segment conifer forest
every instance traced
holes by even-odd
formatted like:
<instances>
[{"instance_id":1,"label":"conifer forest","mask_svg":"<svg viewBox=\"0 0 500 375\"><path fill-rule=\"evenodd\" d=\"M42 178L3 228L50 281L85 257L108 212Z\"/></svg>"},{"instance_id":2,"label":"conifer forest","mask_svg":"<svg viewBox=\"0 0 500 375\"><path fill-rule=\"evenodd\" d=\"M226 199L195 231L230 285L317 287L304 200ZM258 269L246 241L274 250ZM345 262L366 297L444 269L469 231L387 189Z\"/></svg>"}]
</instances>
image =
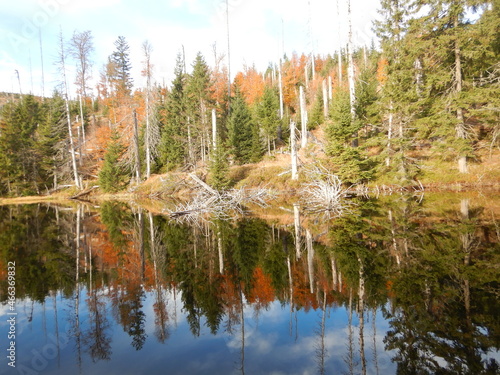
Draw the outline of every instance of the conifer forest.
<instances>
[{"instance_id":1,"label":"conifer forest","mask_svg":"<svg viewBox=\"0 0 500 375\"><path fill-rule=\"evenodd\" d=\"M173 80L160 85L154 78L154 67L151 62L152 45L146 41L141 46L144 87L136 87L131 76L130 44L124 36L117 36L107 61L94 62L93 53L99 40L90 30L57 36L60 48L52 53L59 72L59 85L50 97L6 93L2 95L0 126L0 195L12 196L49 194L68 187L77 192L94 186L104 193L134 189L153 175L196 173L215 190L225 190L259 169L261 182L274 182L279 189L291 179L309 180L304 168L316 164L338 177L343 185L383 185L403 187L457 182L495 184L500 176L498 161L500 134L500 5L499 1L415 0L383 0L373 27L378 40L370 45L353 47L349 42L345 47L323 56L300 51L271 62L265 71L259 71L253 66L246 66L230 80L224 55L216 55L211 64L200 52L191 63L178 54ZM90 74L98 75L97 87L89 87ZM274 178L282 172L284 177L278 181Z\"/></svg>"}]
</instances>

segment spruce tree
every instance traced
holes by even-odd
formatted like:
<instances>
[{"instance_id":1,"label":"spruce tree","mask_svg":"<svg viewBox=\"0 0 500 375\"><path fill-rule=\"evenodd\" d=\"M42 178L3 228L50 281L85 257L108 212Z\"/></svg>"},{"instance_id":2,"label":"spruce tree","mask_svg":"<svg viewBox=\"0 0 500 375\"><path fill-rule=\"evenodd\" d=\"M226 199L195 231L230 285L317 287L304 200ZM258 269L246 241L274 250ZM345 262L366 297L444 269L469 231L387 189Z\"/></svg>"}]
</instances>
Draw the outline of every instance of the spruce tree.
<instances>
[{"instance_id":1,"label":"spruce tree","mask_svg":"<svg viewBox=\"0 0 500 375\"><path fill-rule=\"evenodd\" d=\"M266 86L260 102L257 108L257 115L259 122L267 141L268 152L270 153L271 147L271 142L277 138L278 129L280 124L279 111L279 101L277 93L273 88Z\"/></svg>"},{"instance_id":2,"label":"spruce tree","mask_svg":"<svg viewBox=\"0 0 500 375\"><path fill-rule=\"evenodd\" d=\"M248 107L240 90L236 88L235 96L231 104L231 113L228 126L229 140L232 153L236 162L240 164L255 162L259 160L262 156L262 147L260 143L259 131Z\"/></svg>"},{"instance_id":3,"label":"spruce tree","mask_svg":"<svg viewBox=\"0 0 500 375\"><path fill-rule=\"evenodd\" d=\"M216 142L216 147L212 149L210 161L209 173L208 182L210 186L219 191L226 190L230 186L231 182L229 175L229 168L228 153L225 146L219 137Z\"/></svg>"},{"instance_id":4,"label":"spruce tree","mask_svg":"<svg viewBox=\"0 0 500 375\"><path fill-rule=\"evenodd\" d=\"M425 102L426 96L421 68L421 52L422 44L410 31L410 20L415 10L410 0L382 0L380 12L382 20L375 22L376 31L381 41L382 51L381 59L387 66L382 65L379 72L380 98L378 103L384 130L380 139L383 150L381 155L384 159L380 164L379 173L389 175L399 183L406 184L415 178L419 167L407 156L413 143L414 131L411 130L419 116L423 116L422 110L427 107ZM364 108L359 107L358 111Z\"/></svg>"},{"instance_id":5,"label":"spruce tree","mask_svg":"<svg viewBox=\"0 0 500 375\"><path fill-rule=\"evenodd\" d=\"M318 90L314 104L311 113L308 123L308 129L311 130L315 129L315 128L324 123L325 118L324 120L323 99L323 94L321 90Z\"/></svg>"},{"instance_id":6,"label":"spruce tree","mask_svg":"<svg viewBox=\"0 0 500 375\"><path fill-rule=\"evenodd\" d=\"M130 73L131 68L130 57L130 48L124 36L119 36L117 40L114 43L116 49L110 57L110 60L113 64L114 77L112 79L116 86L116 92L124 96L130 96L133 86L133 80Z\"/></svg>"},{"instance_id":7,"label":"spruce tree","mask_svg":"<svg viewBox=\"0 0 500 375\"><path fill-rule=\"evenodd\" d=\"M426 89L432 99L429 101L430 107L427 124L432 122L434 130L429 134L434 137L439 137L442 142L439 151L442 155L445 150L454 150L453 156L458 160L458 168L461 173L467 173L467 159L474 155L472 141L474 134L472 128L473 122L469 113L470 90L473 86L470 81L473 77L468 74L468 63L475 54L471 37L472 24L466 19L467 14L473 13L479 6L489 4L484 0L417 0L416 5L423 14L416 20L414 34L418 35L422 45L423 68L426 82Z\"/></svg>"},{"instance_id":8,"label":"spruce tree","mask_svg":"<svg viewBox=\"0 0 500 375\"><path fill-rule=\"evenodd\" d=\"M124 168L120 163L120 159L124 151L124 147L120 140L120 136L116 130L113 130L112 136L105 155L104 158L104 163L99 175L99 183L102 190L110 193L119 191L124 187L126 174Z\"/></svg>"},{"instance_id":9,"label":"spruce tree","mask_svg":"<svg viewBox=\"0 0 500 375\"><path fill-rule=\"evenodd\" d=\"M336 169L337 174L343 183L352 184L368 180L371 176L370 166L363 153L363 150L356 146L351 142L359 129L359 123L352 118L349 92L346 90L339 89L333 99L329 122L326 130L328 143L327 146L327 154L331 156Z\"/></svg>"},{"instance_id":10,"label":"spruce tree","mask_svg":"<svg viewBox=\"0 0 500 375\"><path fill-rule=\"evenodd\" d=\"M193 72L187 77L185 94L186 98L186 109L189 116L190 135L192 141L190 145L191 149L188 154L193 158L198 152L202 161L205 161L210 151L210 147L211 143L210 139L210 111L213 107L210 70L202 54L199 51L193 63ZM197 146L198 150L194 149L193 146ZM194 159L190 162L196 162Z\"/></svg>"},{"instance_id":11,"label":"spruce tree","mask_svg":"<svg viewBox=\"0 0 500 375\"><path fill-rule=\"evenodd\" d=\"M38 193L42 181L39 172L39 166L40 158L36 148L36 132L38 125L43 121L43 114L41 106L32 95L26 95L17 103L10 103L3 107L0 128L0 153L2 157L0 160L0 174L2 182L5 191L13 192L17 195Z\"/></svg>"},{"instance_id":12,"label":"spruce tree","mask_svg":"<svg viewBox=\"0 0 500 375\"><path fill-rule=\"evenodd\" d=\"M64 123L65 109L64 99L56 91L51 99L45 99L43 106L43 118L38 127L36 134L36 149L39 156L39 173L47 187L51 185L51 178L55 189L58 180L67 177L71 178L70 175L64 175L65 170L64 165L69 163L69 154L65 142L67 135L67 129Z\"/></svg>"},{"instance_id":13,"label":"spruce tree","mask_svg":"<svg viewBox=\"0 0 500 375\"><path fill-rule=\"evenodd\" d=\"M185 75L183 71L184 67L182 58L178 54L175 70L175 77L172 83L172 87L165 104L164 108L160 108L161 120L163 124L161 132L161 139L159 149L159 159L160 163L166 171L182 165L186 157L187 149L190 145L187 145L187 125L185 86Z\"/></svg>"}]
</instances>

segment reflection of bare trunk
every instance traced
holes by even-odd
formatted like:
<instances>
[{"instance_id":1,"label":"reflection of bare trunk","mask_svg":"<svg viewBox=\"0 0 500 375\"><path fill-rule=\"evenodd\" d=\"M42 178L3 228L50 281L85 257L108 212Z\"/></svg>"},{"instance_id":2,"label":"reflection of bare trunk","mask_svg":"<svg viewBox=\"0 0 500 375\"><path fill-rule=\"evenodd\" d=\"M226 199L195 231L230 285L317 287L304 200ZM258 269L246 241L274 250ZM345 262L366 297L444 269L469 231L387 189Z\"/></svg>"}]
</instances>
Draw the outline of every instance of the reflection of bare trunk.
<instances>
[{"instance_id":1,"label":"reflection of bare trunk","mask_svg":"<svg viewBox=\"0 0 500 375\"><path fill-rule=\"evenodd\" d=\"M299 206L298 204L294 204L294 219L295 235L295 239L296 253L297 259L300 259L301 254L300 241L300 215Z\"/></svg>"},{"instance_id":2,"label":"reflection of bare trunk","mask_svg":"<svg viewBox=\"0 0 500 375\"><path fill-rule=\"evenodd\" d=\"M161 253L160 240L160 236L157 229L154 225L153 216L149 211L148 215L150 231L150 249L153 262L154 272L156 300L154 304L155 320L155 335L160 343L164 343L169 336L167 325L168 321L168 314L166 308L166 303L164 297L163 286L161 282L158 269L163 269L164 264L164 260Z\"/></svg>"},{"instance_id":3,"label":"reflection of bare trunk","mask_svg":"<svg viewBox=\"0 0 500 375\"><path fill-rule=\"evenodd\" d=\"M75 313L74 332L76 344L77 356L77 361L81 373L82 358L81 357L81 335L79 317L80 288L79 279L79 273L80 243L80 230L81 212L81 208L83 211L83 206L78 206L77 211L76 236L76 263L75 261L76 273L75 279L76 287L75 304L75 308L74 315Z\"/></svg>"},{"instance_id":4,"label":"reflection of bare trunk","mask_svg":"<svg viewBox=\"0 0 500 375\"><path fill-rule=\"evenodd\" d=\"M224 274L224 264L223 260L222 243L222 238L220 230L217 233L217 243L218 247L219 265L219 272L220 274Z\"/></svg>"},{"instance_id":5,"label":"reflection of bare trunk","mask_svg":"<svg viewBox=\"0 0 500 375\"><path fill-rule=\"evenodd\" d=\"M197 227L193 227L193 242L194 262L195 268L198 268L197 261L197 254L198 242Z\"/></svg>"},{"instance_id":6,"label":"reflection of bare trunk","mask_svg":"<svg viewBox=\"0 0 500 375\"><path fill-rule=\"evenodd\" d=\"M59 332L57 308L57 301L56 303L57 297L57 291L56 291L54 292L53 293L53 302L54 310L55 324L55 328L56 344L57 350L58 368L60 365L60 345Z\"/></svg>"},{"instance_id":7,"label":"reflection of bare trunk","mask_svg":"<svg viewBox=\"0 0 500 375\"><path fill-rule=\"evenodd\" d=\"M310 292L314 294L314 263L313 265L314 257L314 250L313 245L312 236L309 230L307 228L306 233L307 255L308 272L310 288Z\"/></svg>"},{"instance_id":8,"label":"reflection of bare trunk","mask_svg":"<svg viewBox=\"0 0 500 375\"><path fill-rule=\"evenodd\" d=\"M393 216L392 210L390 208L388 212L388 217L390 224L391 228L392 246L394 255L396 259L397 265L400 266L401 261L400 257L397 243L396 239L395 222Z\"/></svg>"},{"instance_id":9,"label":"reflection of bare trunk","mask_svg":"<svg viewBox=\"0 0 500 375\"><path fill-rule=\"evenodd\" d=\"M245 356L245 326L244 313L243 292L240 283L240 304L241 310L240 308L241 329L241 354L240 352L241 358L241 368L240 368L242 375L246 374L245 373L245 362L244 364Z\"/></svg>"},{"instance_id":10,"label":"reflection of bare trunk","mask_svg":"<svg viewBox=\"0 0 500 375\"><path fill-rule=\"evenodd\" d=\"M353 311L353 292L351 287L349 292L348 321L348 351L347 356L345 359L349 369L349 374L354 374L354 340L353 336L354 336L352 321Z\"/></svg>"},{"instance_id":11,"label":"reflection of bare trunk","mask_svg":"<svg viewBox=\"0 0 500 375\"><path fill-rule=\"evenodd\" d=\"M360 352L362 371L362 375L366 375L366 361L364 349L364 298L365 290L364 271L364 267L362 261L358 255L358 260L360 268L359 269L359 291L358 289L359 303L358 307L359 309L359 336Z\"/></svg>"},{"instance_id":12,"label":"reflection of bare trunk","mask_svg":"<svg viewBox=\"0 0 500 375\"><path fill-rule=\"evenodd\" d=\"M139 239L138 237L139 247L139 252L141 263L141 281L144 282L145 276L145 265L144 244L144 233L143 235L144 220L142 210L143 209L139 208L138 219L138 233Z\"/></svg>"},{"instance_id":13,"label":"reflection of bare trunk","mask_svg":"<svg viewBox=\"0 0 500 375\"><path fill-rule=\"evenodd\" d=\"M319 374L324 375L325 373L325 362L327 355L327 351L325 343L326 319L326 291L323 296L322 316L319 333L320 335L320 339L316 349L316 354L318 361L318 370Z\"/></svg>"},{"instance_id":14,"label":"reflection of bare trunk","mask_svg":"<svg viewBox=\"0 0 500 375\"><path fill-rule=\"evenodd\" d=\"M377 309L375 306L373 309L372 317L372 321L373 341L373 362L375 367L376 373L376 375L379 375L378 356L377 352L376 331L376 315Z\"/></svg>"},{"instance_id":15,"label":"reflection of bare trunk","mask_svg":"<svg viewBox=\"0 0 500 375\"><path fill-rule=\"evenodd\" d=\"M332 254L331 262L332 274L332 282L333 290L339 290L337 289L338 285L338 276L336 260Z\"/></svg>"},{"instance_id":16,"label":"reflection of bare trunk","mask_svg":"<svg viewBox=\"0 0 500 375\"><path fill-rule=\"evenodd\" d=\"M462 247L464 255L464 263L465 267L469 267L470 263L471 252L473 247L474 241L474 234L470 232L460 233L460 238L462 243ZM463 279L463 286L464 304L466 315L466 320L469 327L472 325L470 314L470 285L468 279ZM469 199L461 199L461 212L463 220L466 221L470 219L469 206Z\"/></svg>"}]
</instances>

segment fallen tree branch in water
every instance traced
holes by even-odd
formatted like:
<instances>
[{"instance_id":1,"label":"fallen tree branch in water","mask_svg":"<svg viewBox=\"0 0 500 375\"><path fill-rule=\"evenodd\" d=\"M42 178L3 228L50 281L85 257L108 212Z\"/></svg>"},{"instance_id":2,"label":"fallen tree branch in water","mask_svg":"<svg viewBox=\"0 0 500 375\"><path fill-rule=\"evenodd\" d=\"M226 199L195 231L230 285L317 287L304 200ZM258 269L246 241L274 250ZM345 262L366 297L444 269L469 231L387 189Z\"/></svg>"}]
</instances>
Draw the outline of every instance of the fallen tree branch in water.
<instances>
[{"instance_id":1,"label":"fallen tree branch in water","mask_svg":"<svg viewBox=\"0 0 500 375\"><path fill-rule=\"evenodd\" d=\"M188 202L178 204L173 210L167 213L171 218L180 219L187 221L196 221L200 219L206 219L210 217L223 218L228 218L232 216L244 214L245 210L245 206L249 204L255 204L263 207L267 207L267 201L274 197L272 193L266 188L248 189L243 188L220 191L213 189L194 174L190 174L190 177L197 183L199 187L198 191L192 200Z\"/></svg>"},{"instance_id":2,"label":"fallen tree branch in water","mask_svg":"<svg viewBox=\"0 0 500 375\"><path fill-rule=\"evenodd\" d=\"M350 188L344 188L339 177L331 173L324 166L317 166L313 169L309 169L306 173L312 182L304 184L301 190L302 201L306 211L317 214L323 214L328 218L341 216L347 208L348 204L345 200L350 193Z\"/></svg>"}]
</instances>

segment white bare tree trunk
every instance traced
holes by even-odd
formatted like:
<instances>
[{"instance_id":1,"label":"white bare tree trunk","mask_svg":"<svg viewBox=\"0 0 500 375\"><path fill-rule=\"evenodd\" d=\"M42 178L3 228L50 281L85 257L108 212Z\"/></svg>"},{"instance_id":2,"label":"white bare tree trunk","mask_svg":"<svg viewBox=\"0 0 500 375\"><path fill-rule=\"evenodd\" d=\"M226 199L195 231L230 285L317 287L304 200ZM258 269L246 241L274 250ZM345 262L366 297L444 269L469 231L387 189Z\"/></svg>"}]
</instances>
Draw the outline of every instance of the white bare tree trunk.
<instances>
[{"instance_id":1,"label":"white bare tree trunk","mask_svg":"<svg viewBox=\"0 0 500 375\"><path fill-rule=\"evenodd\" d=\"M79 94L79 104L80 110L81 124L82 140L82 144L81 148L84 148L85 146L86 141L85 126L84 115L83 111L83 107L82 94ZM80 157L83 158L83 151L81 151L81 153Z\"/></svg>"},{"instance_id":2,"label":"white bare tree trunk","mask_svg":"<svg viewBox=\"0 0 500 375\"><path fill-rule=\"evenodd\" d=\"M337 8L338 29L338 41L339 45L338 56L338 86L342 85L343 76L342 78L342 53L341 48L342 50L341 43L341 30L340 17L339 0L337 0L336 4Z\"/></svg>"},{"instance_id":3,"label":"white bare tree trunk","mask_svg":"<svg viewBox=\"0 0 500 375\"><path fill-rule=\"evenodd\" d=\"M327 118L328 114L328 100L327 85L327 81L325 80L323 80L322 84L323 102L323 108L325 120Z\"/></svg>"},{"instance_id":4,"label":"white bare tree trunk","mask_svg":"<svg viewBox=\"0 0 500 375\"><path fill-rule=\"evenodd\" d=\"M328 97L330 104L333 98L333 89L332 78L329 74L328 79Z\"/></svg>"},{"instance_id":5,"label":"white bare tree trunk","mask_svg":"<svg viewBox=\"0 0 500 375\"><path fill-rule=\"evenodd\" d=\"M279 67L279 93L280 111L280 119L283 119L284 114L283 95L282 77L281 60L280 58Z\"/></svg>"},{"instance_id":6,"label":"white bare tree trunk","mask_svg":"<svg viewBox=\"0 0 500 375\"><path fill-rule=\"evenodd\" d=\"M355 105L356 101L355 90L355 75L353 57L353 52L352 29L352 18L351 11L350 0L347 1L348 8L348 41L347 45L348 61L348 79L350 99L351 115L352 119L356 118L355 117Z\"/></svg>"},{"instance_id":7,"label":"white bare tree trunk","mask_svg":"<svg viewBox=\"0 0 500 375\"><path fill-rule=\"evenodd\" d=\"M290 138L291 158L292 180L298 180L297 154L295 136L295 122L291 121L290 124Z\"/></svg>"},{"instance_id":8,"label":"white bare tree trunk","mask_svg":"<svg viewBox=\"0 0 500 375\"><path fill-rule=\"evenodd\" d=\"M217 131L216 112L216 108L212 109L212 142L214 151L216 150L217 144L216 146L217 138Z\"/></svg>"},{"instance_id":9,"label":"white bare tree trunk","mask_svg":"<svg viewBox=\"0 0 500 375\"><path fill-rule=\"evenodd\" d=\"M389 108L388 127L388 132L387 139L388 137L387 149L388 155L385 162L387 167L389 167L390 166L391 158L390 154L392 145L391 144L393 129L393 111L392 102L391 100Z\"/></svg>"},{"instance_id":10,"label":"white bare tree trunk","mask_svg":"<svg viewBox=\"0 0 500 375\"><path fill-rule=\"evenodd\" d=\"M306 147L307 143L307 125L308 119L306 107L306 102L304 90L303 86L300 86L299 98L300 102L301 122L301 148L302 148Z\"/></svg>"},{"instance_id":11,"label":"white bare tree trunk","mask_svg":"<svg viewBox=\"0 0 500 375\"><path fill-rule=\"evenodd\" d=\"M73 173L75 184L78 189L81 189L81 185L79 177L76 159L71 119L70 115L68 94L67 83L65 67L65 55L63 38L61 30L60 35L60 48L58 64L59 65L59 69L62 75L62 81L64 89L65 103L66 114L68 127L68 133L70 144L70 151Z\"/></svg>"},{"instance_id":12,"label":"white bare tree trunk","mask_svg":"<svg viewBox=\"0 0 500 375\"><path fill-rule=\"evenodd\" d=\"M79 177L76 159L74 142L73 139L72 125L71 122L69 106L67 95L67 93L66 92L65 103L66 111L68 127L68 133L70 144L70 152L72 164L74 180L77 188L80 189L82 188Z\"/></svg>"},{"instance_id":13,"label":"white bare tree trunk","mask_svg":"<svg viewBox=\"0 0 500 375\"><path fill-rule=\"evenodd\" d=\"M151 122L151 107L150 99L151 91L151 84L152 70L151 59L152 47L147 40L142 45L145 60L144 61L144 67L143 74L146 78L145 106L146 122L145 142L146 164L146 178L150 178L151 172L152 147L151 143L152 139Z\"/></svg>"},{"instance_id":14,"label":"white bare tree trunk","mask_svg":"<svg viewBox=\"0 0 500 375\"><path fill-rule=\"evenodd\" d=\"M140 171L141 171L140 158L139 137L138 131L138 127L137 114L135 108L133 112L134 122L134 142L135 164L135 168L136 180L139 184L141 180L141 176Z\"/></svg>"},{"instance_id":15,"label":"white bare tree trunk","mask_svg":"<svg viewBox=\"0 0 500 375\"><path fill-rule=\"evenodd\" d=\"M187 126L188 146L188 153L189 163L194 163L195 166L196 164L194 160L193 143L192 141L191 132L190 117L188 117L187 120Z\"/></svg>"}]
</instances>

